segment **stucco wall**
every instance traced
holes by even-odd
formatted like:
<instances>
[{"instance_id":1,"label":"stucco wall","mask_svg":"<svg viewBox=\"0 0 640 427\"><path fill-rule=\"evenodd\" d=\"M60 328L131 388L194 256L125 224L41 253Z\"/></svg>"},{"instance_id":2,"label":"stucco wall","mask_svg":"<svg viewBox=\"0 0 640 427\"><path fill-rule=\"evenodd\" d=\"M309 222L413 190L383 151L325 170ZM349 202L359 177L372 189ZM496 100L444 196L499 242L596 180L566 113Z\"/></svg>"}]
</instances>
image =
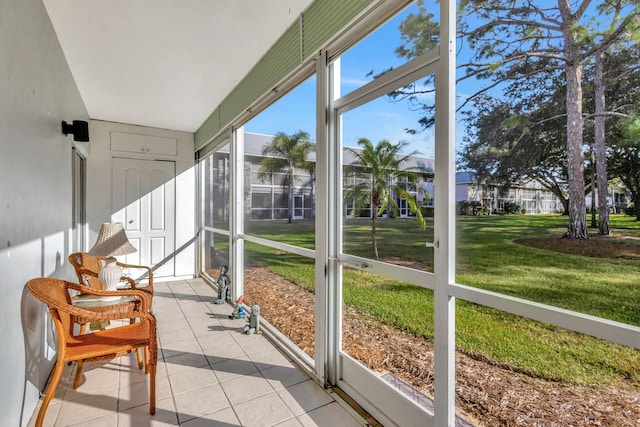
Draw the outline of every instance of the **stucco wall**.
<instances>
[{"instance_id":1,"label":"stucco wall","mask_svg":"<svg viewBox=\"0 0 640 427\"><path fill-rule=\"evenodd\" d=\"M35 277L46 276L72 278L66 260L71 246L70 231L72 216L72 138L61 134L61 120L87 120L87 113L41 0L3 0L0 9L0 76L0 229L0 264L2 297L0 301L0 374L5 392L0 400L0 426L26 425L38 401L39 391L44 385L52 367L53 343L43 306L24 291L25 281Z\"/></svg>"}]
</instances>

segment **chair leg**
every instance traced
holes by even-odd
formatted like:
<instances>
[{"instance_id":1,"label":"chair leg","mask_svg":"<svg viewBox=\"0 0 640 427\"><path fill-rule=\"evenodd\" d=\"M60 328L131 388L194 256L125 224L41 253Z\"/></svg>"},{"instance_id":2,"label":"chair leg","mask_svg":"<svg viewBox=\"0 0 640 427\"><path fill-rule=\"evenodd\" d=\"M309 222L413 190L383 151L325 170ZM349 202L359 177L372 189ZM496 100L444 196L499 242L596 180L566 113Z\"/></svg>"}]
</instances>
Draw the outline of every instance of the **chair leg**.
<instances>
[{"instance_id":1,"label":"chair leg","mask_svg":"<svg viewBox=\"0 0 640 427\"><path fill-rule=\"evenodd\" d=\"M142 369L143 365L143 359L142 350L141 348L137 348L136 351L138 365L139 369Z\"/></svg>"},{"instance_id":2,"label":"chair leg","mask_svg":"<svg viewBox=\"0 0 640 427\"><path fill-rule=\"evenodd\" d=\"M58 360L55 367L47 390L42 404L38 413L35 425L35 427L41 427L44 419L45 413L47 409L49 404L53 397L56 389L61 377L64 364L62 361Z\"/></svg>"},{"instance_id":3,"label":"chair leg","mask_svg":"<svg viewBox=\"0 0 640 427\"><path fill-rule=\"evenodd\" d=\"M83 361L81 360L77 360L77 370L73 385L73 388L76 389L79 387L80 383L83 365Z\"/></svg>"},{"instance_id":4,"label":"chair leg","mask_svg":"<svg viewBox=\"0 0 640 427\"><path fill-rule=\"evenodd\" d=\"M150 401L149 414L154 415L156 411L156 365L155 363L149 366L150 382Z\"/></svg>"},{"instance_id":5,"label":"chair leg","mask_svg":"<svg viewBox=\"0 0 640 427\"><path fill-rule=\"evenodd\" d=\"M150 370L149 369L150 363L150 359L149 354L150 356L149 347L144 347L143 352L144 350L145 369L145 374L149 374Z\"/></svg>"}]
</instances>

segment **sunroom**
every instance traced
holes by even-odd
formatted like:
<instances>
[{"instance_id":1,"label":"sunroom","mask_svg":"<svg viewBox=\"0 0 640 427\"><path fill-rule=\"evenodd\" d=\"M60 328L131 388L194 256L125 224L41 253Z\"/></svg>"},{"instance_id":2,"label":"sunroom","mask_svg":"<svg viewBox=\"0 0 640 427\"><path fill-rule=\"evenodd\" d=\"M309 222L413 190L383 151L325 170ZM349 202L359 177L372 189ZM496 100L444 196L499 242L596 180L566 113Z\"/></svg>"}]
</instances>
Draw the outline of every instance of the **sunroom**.
<instances>
[{"instance_id":1,"label":"sunroom","mask_svg":"<svg viewBox=\"0 0 640 427\"><path fill-rule=\"evenodd\" d=\"M184 300L196 299L215 314L230 311L241 296L248 304L267 305L268 298L286 302L285 313L293 313L296 302L279 282L296 282L286 271L293 268L311 291L304 311L312 327L303 338L277 324L282 311L263 311L263 338L335 400L358 424L425 425L484 424L462 408L456 394L456 304L459 300L601 339L637 352L640 347L640 328L630 325L533 302L456 283L455 192L455 1L418 3L404 0L331 0L153 1L7 0L2 5L0 38L4 54L2 132L0 267L5 276L5 292L2 301L2 377L11 390L0 403L3 425L29 426L55 362L55 339L46 309L29 295L24 284L35 276L75 280L68 256L92 248L103 222L122 222L137 252L122 258L128 263L149 265L165 293L200 289ZM415 235L426 263L409 265L402 259L373 257L360 250L361 238L345 230L343 149L359 137L392 138L408 126L395 116L378 114L394 90L426 81L436 113L431 133L421 141L434 160L433 213L427 233ZM415 371L393 372L369 367L367 349L357 352L347 345L349 311L344 289L355 273L377 283L399 282L432 300L433 347L430 355L399 353L398 358L419 360L430 381L425 391L408 383ZM245 131L272 133L265 124L280 116L295 122L293 129L304 129L315 143L315 166L304 192L292 195L299 220L282 225L282 237L265 221L252 221L247 186L251 184L252 170L245 158ZM428 7L440 23L439 44L413 59L374 60L384 47L386 34L420 6ZM229 265L229 305L212 306L221 266ZM62 122L88 121L89 141L61 131ZM393 125L386 134L358 135L378 120ZM263 420L244 420L239 416L219 425L277 425ZM351 67L358 64L370 69L355 82ZM308 426L300 414L277 422ZM387 338L381 326L375 326L378 341ZM198 416L184 421L178 417L176 424L198 423Z\"/></svg>"}]
</instances>

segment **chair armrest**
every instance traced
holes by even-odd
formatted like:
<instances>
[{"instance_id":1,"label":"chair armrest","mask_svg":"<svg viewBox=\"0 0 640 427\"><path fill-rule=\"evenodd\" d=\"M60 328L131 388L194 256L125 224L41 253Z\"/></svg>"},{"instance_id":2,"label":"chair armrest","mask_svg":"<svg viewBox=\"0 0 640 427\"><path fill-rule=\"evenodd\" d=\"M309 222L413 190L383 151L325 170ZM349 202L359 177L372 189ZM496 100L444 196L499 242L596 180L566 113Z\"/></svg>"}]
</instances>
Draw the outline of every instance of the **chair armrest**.
<instances>
[{"instance_id":1,"label":"chair armrest","mask_svg":"<svg viewBox=\"0 0 640 427\"><path fill-rule=\"evenodd\" d=\"M133 288L149 288L149 290L153 292L153 273L152 269L148 266L128 264L120 262L116 262L116 266L117 265L122 268L135 269L142 269L147 271L148 279L148 286L139 286L135 285L135 282L131 283Z\"/></svg>"},{"instance_id":2,"label":"chair armrest","mask_svg":"<svg viewBox=\"0 0 640 427\"><path fill-rule=\"evenodd\" d=\"M149 277L152 277L153 275L151 268L148 266L136 265L123 263L121 262L116 262L116 265L120 266L122 268L126 268L143 269L148 271Z\"/></svg>"}]
</instances>

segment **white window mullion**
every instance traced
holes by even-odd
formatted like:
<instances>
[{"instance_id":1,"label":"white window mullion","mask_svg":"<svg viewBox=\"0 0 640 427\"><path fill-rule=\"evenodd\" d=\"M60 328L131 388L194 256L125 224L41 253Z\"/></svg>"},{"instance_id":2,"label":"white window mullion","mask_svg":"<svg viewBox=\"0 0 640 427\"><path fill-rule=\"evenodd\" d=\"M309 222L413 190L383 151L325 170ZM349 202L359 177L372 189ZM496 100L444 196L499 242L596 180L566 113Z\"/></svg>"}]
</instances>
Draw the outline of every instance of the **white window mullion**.
<instances>
[{"instance_id":1,"label":"white window mullion","mask_svg":"<svg viewBox=\"0 0 640 427\"><path fill-rule=\"evenodd\" d=\"M342 207L343 183L343 157L341 129L341 115L338 115L333 107L333 101L340 97L340 58L332 61L328 71L329 95L328 102L328 157L328 209L329 213L328 258L328 298L329 306L327 312L329 330L328 334L329 380L332 385L337 384L341 370L340 363L340 353L342 346L342 268L339 261L339 255L342 251L343 212Z\"/></svg>"},{"instance_id":2,"label":"white window mullion","mask_svg":"<svg viewBox=\"0 0 640 427\"><path fill-rule=\"evenodd\" d=\"M450 295L449 287L455 283L455 91L456 77L455 47L456 43L455 14L455 0L440 1L440 57L435 78L436 87L435 154L434 253L435 288L434 293L434 342L435 346L434 389L434 420L437 427L455 426L455 298Z\"/></svg>"},{"instance_id":3,"label":"white window mullion","mask_svg":"<svg viewBox=\"0 0 640 427\"><path fill-rule=\"evenodd\" d=\"M328 77L326 52L321 52L316 59L316 169L316 204L315 227L316 232L315 249L315 367L316 375L324 384L328 386L327 370L328 359L327 348L327 326L328 306L327 302L328 272L329 268L328 263L329 254L328 241L329 236L328 183L328 125L327 120L329 84Z\"/></svg>"},{"instance_id":4,"label":"white window mullion","mask_svg":"<svg viewBox=\"0 0 640 427\"><path fill-rule=\"evenodd\" d=\"M341 168L342 162L341 149L337 131L336 116L331 102L339 96L339 59L328 65L326 52L321 52L317 60L317 126L316 149L316 197L319 202L316 206L316 316L315 320L316 330L316 372L326 385L337 385L339 369L339 354L341 346L341 270L338 260L338 256L341 246L341 228L342 224L341 195L342 184Z\"/></svg>"},{"instance_id":5,"label":"white window mullion","mask_svg":"<svg viewBox=\"0 0 640 427\"><path fill-rule=\"evenodd\" d=\"M230 180L231 198L231 208L229 243L230 251L231 297L234 302L243 294L244 264L244 220L245 211L244 200L244 127L232 129L230 147L231 173Z\"/></svg>"}]
</instances>

